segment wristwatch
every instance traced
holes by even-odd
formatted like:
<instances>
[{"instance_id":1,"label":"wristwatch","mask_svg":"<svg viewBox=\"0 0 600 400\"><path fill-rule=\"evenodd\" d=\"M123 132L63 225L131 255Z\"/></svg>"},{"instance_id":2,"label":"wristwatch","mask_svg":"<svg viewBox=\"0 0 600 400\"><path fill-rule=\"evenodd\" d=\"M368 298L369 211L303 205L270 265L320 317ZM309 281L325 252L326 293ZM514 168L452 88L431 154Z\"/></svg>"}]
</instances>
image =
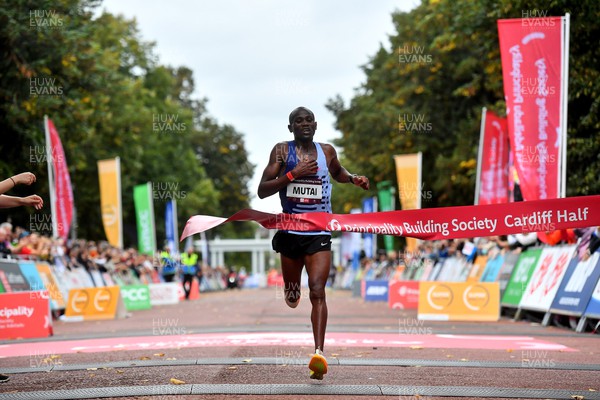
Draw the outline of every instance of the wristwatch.
<instances>
[{"instance_id":1,"label":"wristwatch","mask_svg":"<svg viewBox=\"0 0 600 400\"><path fill-rule=\"evenodd\" d=\"M357 174L350 174L349 178L349 182L353 184L354 184L354 178L357 177Z\"/></svg>"}]
</instances>

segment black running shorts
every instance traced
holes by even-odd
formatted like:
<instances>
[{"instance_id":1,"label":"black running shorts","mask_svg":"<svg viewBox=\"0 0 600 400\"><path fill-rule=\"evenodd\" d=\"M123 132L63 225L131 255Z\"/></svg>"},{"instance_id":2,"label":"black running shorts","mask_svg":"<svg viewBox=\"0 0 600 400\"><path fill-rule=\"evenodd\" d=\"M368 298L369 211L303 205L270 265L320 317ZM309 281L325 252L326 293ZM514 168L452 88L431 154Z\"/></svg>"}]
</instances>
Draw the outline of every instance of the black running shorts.
<instances>
[{"instance_id":1,"label":"black running shorts","mask_svg":"<svg viewBox=\"0 0 600 400\"><path fill-rule=\"evenodd\" d=\"M301 235L293 234L281 231L278 231L273 238L272 242L272 246L275 251L289 258L295 259L300 258L304 255L308 255L323 251L331 251L331 235Z\"/></svg>"}]
</instances>

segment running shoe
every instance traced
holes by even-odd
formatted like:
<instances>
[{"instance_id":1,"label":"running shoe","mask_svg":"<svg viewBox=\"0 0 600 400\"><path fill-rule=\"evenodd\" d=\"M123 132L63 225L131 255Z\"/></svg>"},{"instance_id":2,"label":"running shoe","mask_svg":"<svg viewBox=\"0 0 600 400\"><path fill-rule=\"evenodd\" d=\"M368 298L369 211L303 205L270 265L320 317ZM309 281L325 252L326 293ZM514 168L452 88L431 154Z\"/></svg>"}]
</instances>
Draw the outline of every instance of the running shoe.
<instances>
[{"instance_id":1,"label":"running shoe","mask_svg":"<svg viewBox=\"0 0 600 400\"><path fill-rule=\"evenodd\" d=\"M309 363L310 374L310 378L313 379L322 380L324 375L327 373L328 367L326 359L323 355L322 351L317 349L311 359Z\"/></svg>"}]
</instances>

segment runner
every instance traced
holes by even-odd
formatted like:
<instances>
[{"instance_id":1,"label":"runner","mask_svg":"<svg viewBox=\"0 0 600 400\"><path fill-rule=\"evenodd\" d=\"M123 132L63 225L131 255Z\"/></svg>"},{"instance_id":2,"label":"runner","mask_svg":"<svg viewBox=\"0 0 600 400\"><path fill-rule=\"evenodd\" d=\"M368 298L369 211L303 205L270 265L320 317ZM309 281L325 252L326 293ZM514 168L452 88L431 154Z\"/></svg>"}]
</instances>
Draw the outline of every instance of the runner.
<instances>
[{"instance_id":1,"label":"runner","mask_svg":"<svg viewBox=\"0 0 600 400\"><path fill-rule=\"evenodd\" d=\"M258 189L260 199L279 193L284 213L331 212L331 185L329 175L340 183L350 183L368 190L369 182L368 177L351 174L341 165L333 146L313 141L317 125L313 112L304 107L299 107L290 112L288 129L294 136L294 140L276 144L271 152L268 164L263 173ZM331 234L327 231L309 232L287 231L278 231L273 238L273 249L280 254L284 284L284 297L287 305L292 308L297 308L301 297L301 273L304 266L307 270L309 287L309 296L312 306L311 318L315 347L315 353L309 362L310 378L322 380L327 371L327 362L323 354L323 350L328 313L326 303L325 288L329 275L331 263Z\"/></svg>"}]
</instances>

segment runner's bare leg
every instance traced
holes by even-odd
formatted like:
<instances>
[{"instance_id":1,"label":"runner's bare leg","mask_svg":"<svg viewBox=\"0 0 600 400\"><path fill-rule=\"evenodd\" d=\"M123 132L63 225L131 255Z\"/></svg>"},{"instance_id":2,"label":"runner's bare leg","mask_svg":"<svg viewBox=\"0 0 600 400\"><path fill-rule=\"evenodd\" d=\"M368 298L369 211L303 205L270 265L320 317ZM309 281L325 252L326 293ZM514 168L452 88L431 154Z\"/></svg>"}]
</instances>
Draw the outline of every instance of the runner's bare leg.
<instances>
[{"instance_id":1,"label":"runner's bare leg","mask_svg":"<svg viewBox=\"0 0 600 400\"><path fill-rule=\"evenodd\" d=\"M309 295L312 306L311 320L313 329L313 333L315 344L315 348L323 351L328 315L328 311L326 301L325 287L328 279L331 265L331 251L322 251L309 255L305 255L304 259L308 275L309 287L310 293Z\"/></svg>"},{"instance_id":2,"label":"runner's bare leg","mask_svg":"<svg viewBox=\"0 0 600 400\"><path fill-rule=\"evenodd\" d=\"M287 257L282 254L281 255L282 272L284 283L284 296L294 304L301 295L301 275L304 262L302 258L295 259Z\"/></svg>"}]
</instances>

